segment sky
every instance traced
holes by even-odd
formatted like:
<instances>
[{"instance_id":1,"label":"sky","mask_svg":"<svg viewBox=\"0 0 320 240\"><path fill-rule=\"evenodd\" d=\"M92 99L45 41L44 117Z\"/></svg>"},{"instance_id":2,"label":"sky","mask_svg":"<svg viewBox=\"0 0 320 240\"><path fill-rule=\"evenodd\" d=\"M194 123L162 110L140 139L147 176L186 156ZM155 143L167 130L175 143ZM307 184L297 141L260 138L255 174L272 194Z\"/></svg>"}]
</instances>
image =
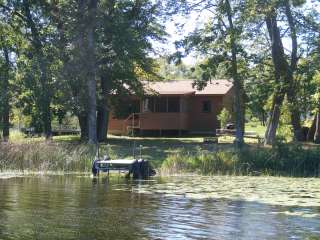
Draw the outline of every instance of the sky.
<instances>
[{"instance_id":1,"label":"sky","mask_svg":"<svg viewBox=\"0 0 320 240\"><path fill-rule=\"evenodd\" d=\"M156 44L156 48L159 52L167 54L171 54L176 51L175 47L174 42L182 39L194 30L198 26L200 26L207 21L212 15L212 13L208 11L204 11L200 13L202 14L196 13L191 13L188 17L176 16L172 19L167 21L165 25L166 30L169 35L165 44ZM310 8L311 7L317 9L320 13L320 0L307 0L306 7ZM182 60L184 63L190 65L194 65L197 60L196 54L192 54ZM285 39L284 44L287 49L290 49L291 43L289 39ZM175 25L184 24L182 30Z\"/></svg>"}]
</instances>

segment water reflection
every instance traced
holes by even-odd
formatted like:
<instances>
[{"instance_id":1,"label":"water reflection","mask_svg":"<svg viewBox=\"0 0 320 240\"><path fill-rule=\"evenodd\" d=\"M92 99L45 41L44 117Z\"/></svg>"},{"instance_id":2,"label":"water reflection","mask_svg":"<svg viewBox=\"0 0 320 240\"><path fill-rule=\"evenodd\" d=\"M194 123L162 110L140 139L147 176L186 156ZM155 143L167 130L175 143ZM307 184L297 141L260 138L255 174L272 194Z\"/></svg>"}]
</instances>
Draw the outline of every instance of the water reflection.
<instances>
[{"instance_id":1,"label":"water reflection","mask_svg":"<svg viewBox=\"0 0 320 240\"><path fill-rule=\"evenodd\" d=\"M319 179L251 178L201 177L197 176L165 178L152 181L131 181L121 178L102 178L95 180L85 176L49 176L47 177L31 177L4 179L0 179L0 239L309 239L320 239L320 200L319 196L320 184Z\"/></svg>"}]
</instances>

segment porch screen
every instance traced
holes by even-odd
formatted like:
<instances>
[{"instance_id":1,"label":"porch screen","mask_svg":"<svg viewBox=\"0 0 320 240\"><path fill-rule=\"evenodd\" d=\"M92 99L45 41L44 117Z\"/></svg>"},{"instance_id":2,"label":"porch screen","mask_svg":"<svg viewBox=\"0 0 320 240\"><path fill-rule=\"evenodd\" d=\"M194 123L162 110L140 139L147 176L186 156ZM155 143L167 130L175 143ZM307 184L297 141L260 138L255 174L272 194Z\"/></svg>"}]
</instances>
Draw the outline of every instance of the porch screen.
<instances>
[{"instance_id":1,"label":"porch screen","mask_svg":"<svg viewBox=\"0 0 320 240\"><path fill-rule=\"evenodd\" d=\"M167 98L163 97L158 97L160 98L155 98L155 112L167 112Z\"/></svg>"},{"instance_id":2,"label":"porch screen","mask_svg":"<svg viewBox=\"0 0 320 240\"><path fill-rule=\"evenodd\" d=\"M168 97L168 112L180 112L180 98L178 97Z\"/></svg>"},{"instance_id":3,"label":"porch screen","mask_svg":"<svg viewBox=\"0 0 320 240\"><path fill-rule=\"evenodd\" d=\"M161 113L170 112L174 113L175 112L180 112L180 98L178 97L151 97L144 100L144 111L148 111Z\"/></svg>"}]
</instances>

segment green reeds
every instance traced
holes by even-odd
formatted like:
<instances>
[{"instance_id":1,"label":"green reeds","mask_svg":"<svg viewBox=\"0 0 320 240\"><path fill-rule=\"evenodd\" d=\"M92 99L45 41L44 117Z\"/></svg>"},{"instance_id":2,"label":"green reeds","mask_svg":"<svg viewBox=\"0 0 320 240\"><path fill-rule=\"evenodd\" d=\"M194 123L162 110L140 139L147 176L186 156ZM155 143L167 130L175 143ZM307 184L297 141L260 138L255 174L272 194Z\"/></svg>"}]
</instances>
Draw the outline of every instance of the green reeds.
<instances>
[{"instance_id":1,"label":"green reeds","mask_svg":"<svg viewBox=\"0 0 320 240\"><path fill-rule=\"evenodd\" d=\"M177 174L188 172L203 174L208 175L212 174L229 175L255 175L296 176L300 177L309 176L316 177L320 176L320 148L316 147L306 148L298 144L291 144L278 142L271 148L260 147L256 145L249 145L245 146L240 150L236 150L232 146L220 148L205 148L200 145L182 145L175 147L165 145L159 146L148 146L143 151L143 157L159 168L162 174ZM96 147L85 144L69 142L43 142L37 141L26 143L14 143L0 144L0 172L8 172L12 171L23 172L39 172L43 173L56 172L66 173L71 172L80 172L91 173L91 165L96 153ZM126 144L121 142L117 142L110 146L104 145L100 147L100 151L101 155L108 153L111 158L132 158L132 149Z\"/></svg>"},{"instance_id":2,"label":"green reeds","mask_svg":"<svg viewBox=\"0 0 320 240\"><path fill-rule=\"evenodd\" d=\"M46 172L50 171L65 172L89 172L91 168L91 162L95 155L95 151L90 146L82 144L77 145L73 144L60 143L53 143L33 142L35 143L17 144L0 144L0 172L9 171Z\"/></svg>"},{"instance_id":3,"label":"green reeds","mask_svg":"<svg viewBox=\"0 0 320 240\"><path fill-rule=\"evenodd\" d=\"M267 148L247 146L240 150L233 149L231 148L212 152L200 150L193 152L188 152L184 150L180 150L179 152L169 155L163 163L160 171L165 174L178 174L188 172L195 172L207 175L213 174L234 175L265 175L303 177L320 177L320 148L304 149L301 145L291 144L278 144L273 148Z\"/></svg>"}]
</instances>

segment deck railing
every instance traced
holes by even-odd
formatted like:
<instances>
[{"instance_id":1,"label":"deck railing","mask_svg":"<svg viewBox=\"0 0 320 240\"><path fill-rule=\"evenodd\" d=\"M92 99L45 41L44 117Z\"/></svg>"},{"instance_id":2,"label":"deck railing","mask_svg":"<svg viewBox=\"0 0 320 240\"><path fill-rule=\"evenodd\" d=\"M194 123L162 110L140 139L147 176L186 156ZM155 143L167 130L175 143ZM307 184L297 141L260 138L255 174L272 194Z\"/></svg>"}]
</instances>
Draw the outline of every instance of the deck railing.
<instances>
[{"instance_id":1,"label":"deck railing","mask_svg":"<svg viewBox=\"0 0 320 240\"><path fill-rule=\"evenodd\" d=\"M140 116L141 113L134 113L130 114L125 120L124 123L124 128L126 132L127 133L128 133L133 130L135 129L139 129L141 127L141 123Z\"/></svg>"}]
</instances>

